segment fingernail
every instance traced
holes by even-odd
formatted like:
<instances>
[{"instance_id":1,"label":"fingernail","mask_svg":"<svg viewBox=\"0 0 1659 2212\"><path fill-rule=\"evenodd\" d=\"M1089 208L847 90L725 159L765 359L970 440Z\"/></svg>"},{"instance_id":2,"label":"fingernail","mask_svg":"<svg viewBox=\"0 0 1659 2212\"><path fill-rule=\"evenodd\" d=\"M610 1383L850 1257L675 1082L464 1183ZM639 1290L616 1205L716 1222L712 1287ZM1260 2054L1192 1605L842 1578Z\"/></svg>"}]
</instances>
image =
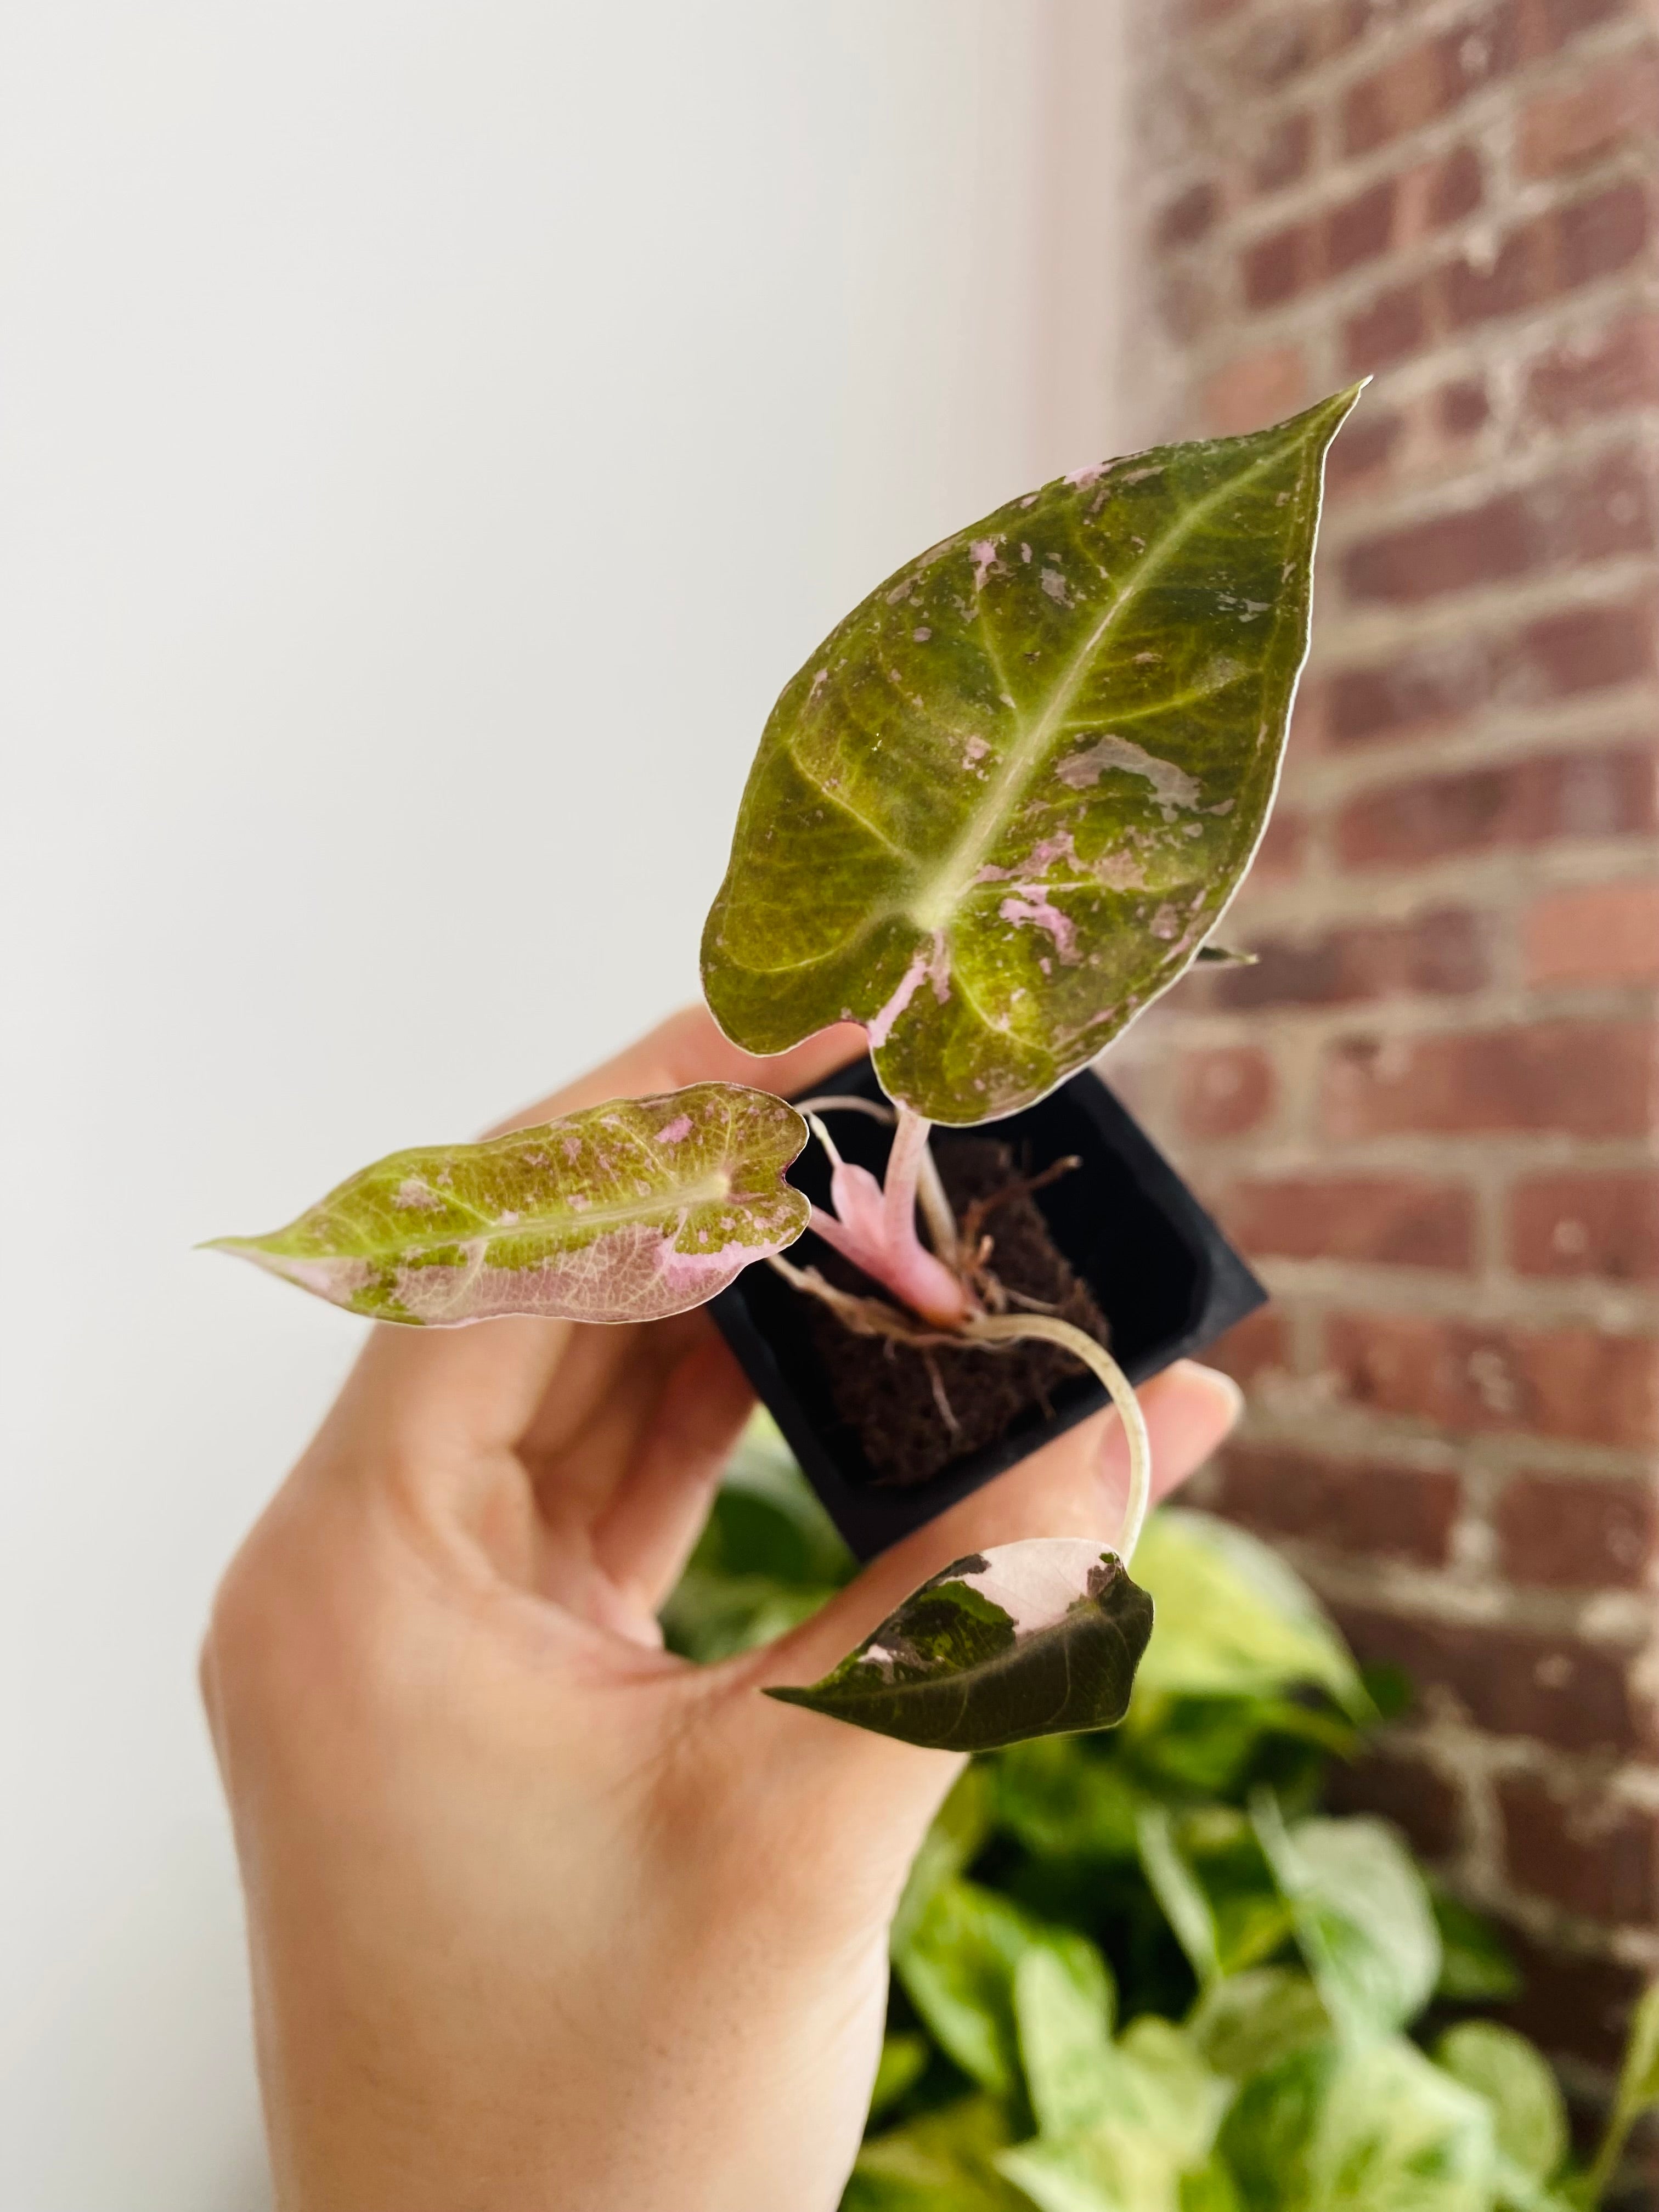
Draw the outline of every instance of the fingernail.
<instances>
[{"instance_id":1,"label":"fingernail","mask_svg":"<svg viewBox=\"0 0 1659 2212\"><path fill-rule=\"evenodd\" d=\"M1182 1360L1170 1372L1180 1371L1191 1377L1194 1383L1200 1385L1212 1398L1224 1416L1228 1430L1236 1425L1244 1411L1246 1396L1238 1383L1226 1373L1194 1360Z\"/></svg>"}]
</instances>

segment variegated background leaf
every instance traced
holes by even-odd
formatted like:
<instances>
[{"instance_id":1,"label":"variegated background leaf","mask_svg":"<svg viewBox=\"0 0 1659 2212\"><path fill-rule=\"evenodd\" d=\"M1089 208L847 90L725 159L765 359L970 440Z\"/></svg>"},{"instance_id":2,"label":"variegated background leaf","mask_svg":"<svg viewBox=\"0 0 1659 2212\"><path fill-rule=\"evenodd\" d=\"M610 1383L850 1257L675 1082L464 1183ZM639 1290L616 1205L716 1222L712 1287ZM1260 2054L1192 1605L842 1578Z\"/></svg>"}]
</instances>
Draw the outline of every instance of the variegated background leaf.
<instances>
[{"instance_id":1,"label":"variegated background leaf","mask_svg":"<svg viewBox=\"0 0 1659 2212\"><path fill-rule=\"evenodd\" d=\"M743 799L729 866L704 931L703 977L709 1004L727 1035L755 1052L775 1053L842 1018L866 1024L884 1087L931 1120L971 1124L1027 1105L1087 1061L1190 963L1237 889L1266 823L1308 634L1312 561L1327 447L1358 396L1357 387L1253 435L1156 449L1051 483L938 545L884 583L842 623L787 686L769 719Z\"/></svg>"},{"instance_id":2,"label":"variegated background leaf","mask_svg":"<svg viewBox=\"0 0 1659 2212\"><path fill-rule=\"evenodd\" d=\"M1152 1630L1153 1605L1113 1554L1085 1539L1031 1539L961 1559L921 1585L866 1641L816 1686L771 1689L773 1697L918 1745L961 1751L985 1751L1038 1735L1079 1732L1115 1725L1127 1709L1137 1666Z\"/></svg>"},{"instance_id":3,"label":"variegated background leaf","mask_svg":"<svg viewBox=\"0 0 1659 2212\"><path fill-rule=\"evenodd\" d=\"M751 1263L794 1242L808 1225L809 1201L782 1179L808 1134L804 1120L780 1099L744 1086L709 1082L665 1095L610 1103L481 1143L399 1151L349 1179L284 1229L262 1237L216 1239L215 1248L234 1252L350 1310L384 1321L445 1327L513 1313L615 1323L659 1318L705 1303Z\"/></svg>"}]
</instances>

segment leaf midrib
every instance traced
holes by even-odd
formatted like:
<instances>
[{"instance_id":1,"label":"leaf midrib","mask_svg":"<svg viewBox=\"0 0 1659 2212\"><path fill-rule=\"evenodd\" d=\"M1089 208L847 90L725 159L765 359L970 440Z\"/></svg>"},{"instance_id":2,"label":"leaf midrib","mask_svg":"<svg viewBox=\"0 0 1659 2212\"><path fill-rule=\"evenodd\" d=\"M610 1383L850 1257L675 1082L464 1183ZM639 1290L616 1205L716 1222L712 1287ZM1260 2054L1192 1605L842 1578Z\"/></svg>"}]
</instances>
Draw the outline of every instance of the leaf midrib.
<instances>
[{"instance_id":1,"label":"leaf midrib","mask_svg":"<svg viewBox=\"0 0 1659 2212\"><path fill-rule=\"evenodd\" d=\"M933 886L924 896L910 901L909 910L919 928L933 932L945 927L1008 823L1015 801L1046 756L1048 745L1064 720L1111 627L1202 516L1269 464L1282 461L1285 449L1276 446L1193 503L1146 556L1073 657L1037 720L1018 736L993 785L935 875Z\"/></svg>"},{"instance_id":2,"label":"leaf midrib","mask_svg":"<svg viewBox=\"0 0 1659 2212\"><path fill-rule=\"evenodd\" d=\"M702 1184L665 1196L653 1196L583 1209L533 1210L511 1224L492 1223L480 1214L477 1229L470 1233L459 1224L441 1234L434 1228L428 1233L388 1239L384 1246L370 1247L371 1251L396 1249L401 1255L536 1234L556 1227L582 1231L625 1225L677 1211L684 1217L698 1205L716 1202L755 1203L755 1197L736 1197L726 1171L719 1170L704 1178Z\"/></svg>"}]
</instances>

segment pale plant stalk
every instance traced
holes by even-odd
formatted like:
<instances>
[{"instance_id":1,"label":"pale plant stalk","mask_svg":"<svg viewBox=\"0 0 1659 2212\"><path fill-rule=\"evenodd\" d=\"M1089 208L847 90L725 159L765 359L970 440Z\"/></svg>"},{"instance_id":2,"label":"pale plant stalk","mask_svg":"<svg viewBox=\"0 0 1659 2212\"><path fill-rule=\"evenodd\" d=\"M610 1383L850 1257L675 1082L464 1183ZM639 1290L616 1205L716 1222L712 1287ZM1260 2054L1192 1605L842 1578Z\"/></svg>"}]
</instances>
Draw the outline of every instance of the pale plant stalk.
<instances>
[{"instance_id":1,"label":"pale plant stalk","mask_svg":"<svg viewBox=\"0 0 1659 2212\"><path fill-rule=\"evenodd\" d=\"M1088 1367L1107 1390L1122 1421L1129 1454L1129 1484L1116 1549L1125 1567L1130 1564L1145 1522L1151 1499L1152 1457L1149 1434L1136 1395L1118 1364L1096 1340L1076 1325L1054 1316L1023 1314L1005 1316L973 1315L963 1326L962 1338L969 1343L1009 1345L1037 1338L1061 1346Z\"/></svg>"}]
</instances>

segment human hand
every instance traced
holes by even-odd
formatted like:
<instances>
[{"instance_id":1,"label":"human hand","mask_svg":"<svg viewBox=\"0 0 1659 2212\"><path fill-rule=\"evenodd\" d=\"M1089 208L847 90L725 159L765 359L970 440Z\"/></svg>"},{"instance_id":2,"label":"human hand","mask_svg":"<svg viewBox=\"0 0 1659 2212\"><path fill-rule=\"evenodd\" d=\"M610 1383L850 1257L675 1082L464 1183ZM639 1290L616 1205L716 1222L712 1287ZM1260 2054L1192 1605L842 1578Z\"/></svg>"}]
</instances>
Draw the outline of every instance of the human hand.
<instances>
[{"instance_id":1,"label":"human hand","mask_svg":"<svg viewBox=\"0 0 1659 2212\"><path fill-rule=\"evenodd\" d=\"M1036 1534L1114 1539L1127 1482L1127 1454L1113 1414L1083 1424L880 1558L810 1622L769 1648L703 1669L664 1654L653 1616L678 1578L752 1399L706 1314L634 1328L510 1319L453 1332L378 1328L322 1430L241 1548L222 1584L203 1655L203 1683L246 1886L258 2059L279 2206L301 2212L832 2212L858 2147L882 2036L888 1926L912 1855L961 1764L763 1698L761 1685L817 1680L930 1573L962 1554ZM701 1010L678 1016L626 1054L518 1120L714 1078L798 1091L863 1048L861 1031L833 1032L777 1059L757 1062L726 1043ZM1238 1395L1226 1378L1184 1363L1143 1393L1160 1492L1186 1477L1232 1425Z\"/></svg>"}]
</instances>

